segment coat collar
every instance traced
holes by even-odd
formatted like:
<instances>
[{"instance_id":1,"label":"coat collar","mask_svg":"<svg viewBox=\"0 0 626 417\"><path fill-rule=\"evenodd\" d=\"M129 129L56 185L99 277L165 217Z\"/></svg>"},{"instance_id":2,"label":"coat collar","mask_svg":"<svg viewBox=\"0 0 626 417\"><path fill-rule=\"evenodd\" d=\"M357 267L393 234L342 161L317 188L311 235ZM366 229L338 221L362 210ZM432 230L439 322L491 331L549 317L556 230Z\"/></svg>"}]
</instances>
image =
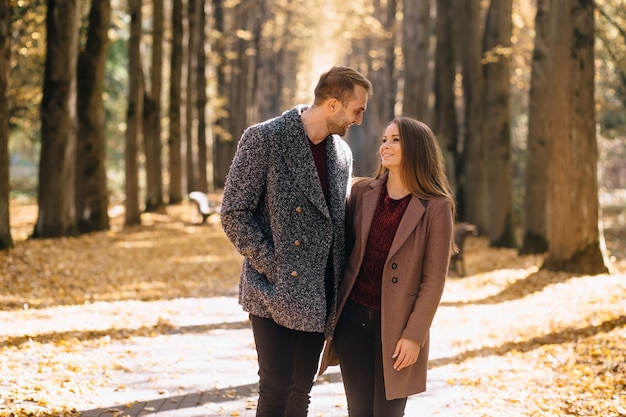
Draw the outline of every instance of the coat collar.
<instances>
[{"instance_id":1,"label":"coat collar","mask_svg":"<svg viewBox=\"0 0 626 417\"><path fill-rule=\"evenodd\" d=\"M419 223L425 212L425 206L427 202L413 196L412 197L401 220L393 240L390 250L389 255L394 253L401 248L401 247L408 238ZM370 189L363 194L362 207L363 217L361 223L361 231L362 247L365 248L371 225L382 189L383 185L387 182L387 173L373 180L369 185Z\"/></svg>"}]
</instances>

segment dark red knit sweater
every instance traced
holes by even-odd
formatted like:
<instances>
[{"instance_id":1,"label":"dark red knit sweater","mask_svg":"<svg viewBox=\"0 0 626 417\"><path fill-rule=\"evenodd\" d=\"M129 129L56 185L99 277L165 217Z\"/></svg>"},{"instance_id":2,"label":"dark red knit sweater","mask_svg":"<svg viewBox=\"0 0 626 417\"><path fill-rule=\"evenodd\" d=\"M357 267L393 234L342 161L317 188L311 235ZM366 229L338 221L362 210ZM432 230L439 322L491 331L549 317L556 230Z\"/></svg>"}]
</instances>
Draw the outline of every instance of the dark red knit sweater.
<instances>
[{"instance_id":1,"label":"dark red knit sweater","mask_svg":"<svg viewBox=\"0 0 626 417\"><path fill-rule=\"evenodd\" d=\"M370 308L381 309L381 289L383 268L396 232L402 218L411 198L411 194L399 200L394 200L389 197L385 185L382 190L372 222L362 265L358 276L350 296L355 301Z\"/></svg>"},{"instance_id":2,"label":"dark red knit sweater","mask_svg":"<svg viewBox=\"0 0 626 417\"><path fill-rule=\"evenodd\" d=\"M327 173L327 165L326 138L321 142L317 144L313 144L309 139L309 144L317 170L320 181L324 195L328 200L328 185L329 183Z\"/></svg>"}]
</instances>

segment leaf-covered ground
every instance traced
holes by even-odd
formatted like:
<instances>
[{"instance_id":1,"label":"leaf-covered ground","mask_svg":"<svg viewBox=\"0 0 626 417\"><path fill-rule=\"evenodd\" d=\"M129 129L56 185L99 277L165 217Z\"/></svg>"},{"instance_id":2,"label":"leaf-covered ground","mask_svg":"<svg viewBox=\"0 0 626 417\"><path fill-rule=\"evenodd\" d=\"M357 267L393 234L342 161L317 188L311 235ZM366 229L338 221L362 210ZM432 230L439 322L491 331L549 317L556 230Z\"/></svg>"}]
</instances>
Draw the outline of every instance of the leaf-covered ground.
<instances>
[{"instance_id":1,"label":"leaf-covered ground","mask_svg":"<svg viewBox=\"0 0 626 417\"><path fill-rule=\"evenodd\" d=\"M195 224L200 220L192 206L169 207L163 214L143 214L143 226L123 229L121 211L112 208L112 231L71 238L48 240L27 240L37 214L35 205L12 202L11 215L15 248L0 254L0 416L48 416L75 415L98 404L105 392L124 392L132 382L132 374L140 368L143 375L150 374L156 392L177 389L179 393L191 389L187 356L207 354L207 361L215 360L235 347L203 346L196 352L191 344L210 343L199 340L213 324L225 321L218 317L207 317L205 304L236 295L241 260L224 236L215 215L204 225ZM448 346L449 355L432 360L431 367L446 370L447 383L463 388L461 416L626 416L626 208L604 214L605 235L615 271L612 275L578 276L540 271L541 256L518 257L515 251L489 248L484 238L470 238L466 245L467 278L450 277L433 329L433 338ZM164 345L185 346L180 357L165 357L162 350ZM239 354L250 356L241 366L254 364L253 349ZM186 335L176 331L182 324L193 331ZM250 331L233 325L232 334ZM167 373L171 387L159 380Z\"/></svg>"}]
</instances>

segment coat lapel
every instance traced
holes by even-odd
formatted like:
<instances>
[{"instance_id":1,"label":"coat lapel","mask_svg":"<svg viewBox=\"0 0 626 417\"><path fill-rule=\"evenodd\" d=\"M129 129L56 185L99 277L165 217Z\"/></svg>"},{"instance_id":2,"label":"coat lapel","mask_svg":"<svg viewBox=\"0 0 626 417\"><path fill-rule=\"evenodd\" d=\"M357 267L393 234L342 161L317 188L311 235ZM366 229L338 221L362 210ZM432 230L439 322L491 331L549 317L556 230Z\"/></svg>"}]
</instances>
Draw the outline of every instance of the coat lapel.
<instances>
[{"instance_id":1,"label":"coat lapel","mask_svg":"<svg viewBox=\"0 0 626 417\"><path fill-rule=\"evenodd\" d=\"M345 212L346 198L349 178L351 174L351 168L350 161L345 158L340 158L341 149L337 141L341 140L339 137L331 136L326 139L327 163L327 172L329 191L329 205L332 213ZM345 218L341 215L342 223Z\"/></svg>"},{"instance_id":2,"label":"coat lapel","mask_svg":"<svg viewBox=\"0 0 626 417\"><path fill-rule=\"evenodd\" d=\"M362 230L360 234L362 251L364 252L367 245L367 241L372 222L380 196L382 190L382 186L386 180L386 176L373 180L370 184L371 189L365 192L362 197L360 226Z\"/></svg>"},{"instance_id":3,"label":"coat lapel","mask_svg":"<svg viewBox=\"0 0 626 417\"><path fill-rule=\"evenodd\" d=\"M410 201L399 225L390 249L388 257L389 257L399 250L417 226L422 217L425 212L424 206L419 198L413 196Z\"/></svg>"},{"instance_id":4,"label":"coat lapel","mask_svg":"<svg viewBox=\"0 0 626 417\"><path fill-rule=\"evenodd\" d=\"M284 130L290 134L278 139L284 144L283 149L284 162L292 174L294 183L312 204L317 208L328 218L330 218L330 213L321 186L320 181L300 116L298 107L289 111L285 121L287 125ZM330 169L328 174L331 175Z\"/></svg>"},{"instance_id":5,"label":"coat lapel","mask_svg":"<svg viewBox=\"0 0 626 417\"><path fill-rule=\"evenodd\" d=\"M398 227L389 252L389 257L401 248L418 224L425 212L425 208L420 199L416 197L412 197ZM387 181L387 173L376 180L372 181L370 185L371 189L363 194L362 207L361 232L361 247L365 250L371 225L382 189L383 184Z\"/></svg>"}]
</instances>

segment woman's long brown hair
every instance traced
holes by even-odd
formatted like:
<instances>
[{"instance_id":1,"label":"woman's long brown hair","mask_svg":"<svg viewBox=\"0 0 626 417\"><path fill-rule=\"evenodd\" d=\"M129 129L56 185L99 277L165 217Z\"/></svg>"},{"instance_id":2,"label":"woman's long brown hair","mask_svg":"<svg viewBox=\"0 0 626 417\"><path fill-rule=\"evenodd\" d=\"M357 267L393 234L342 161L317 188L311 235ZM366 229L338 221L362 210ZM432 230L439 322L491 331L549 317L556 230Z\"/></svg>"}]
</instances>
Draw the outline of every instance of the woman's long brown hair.
<instances>
[{"instance_id":1,"label":"woman's long brown hair","mask_svg":"<svg viewBox=\"0 0 626 417\"><path fill-rule=\"evenodd\" d=\"M456 211L456 205L454 195L451 190L445 170L443 154L434 133L426 124L410 117L396 117L388 125L395 124L398 128L402 153L400 168L402 180L414 196L424 200L428 200L439 197L447 198L450 202L454 219ZM375 177L379 177L388 171L381 164Z\"/></svg>"}]
</instances>

